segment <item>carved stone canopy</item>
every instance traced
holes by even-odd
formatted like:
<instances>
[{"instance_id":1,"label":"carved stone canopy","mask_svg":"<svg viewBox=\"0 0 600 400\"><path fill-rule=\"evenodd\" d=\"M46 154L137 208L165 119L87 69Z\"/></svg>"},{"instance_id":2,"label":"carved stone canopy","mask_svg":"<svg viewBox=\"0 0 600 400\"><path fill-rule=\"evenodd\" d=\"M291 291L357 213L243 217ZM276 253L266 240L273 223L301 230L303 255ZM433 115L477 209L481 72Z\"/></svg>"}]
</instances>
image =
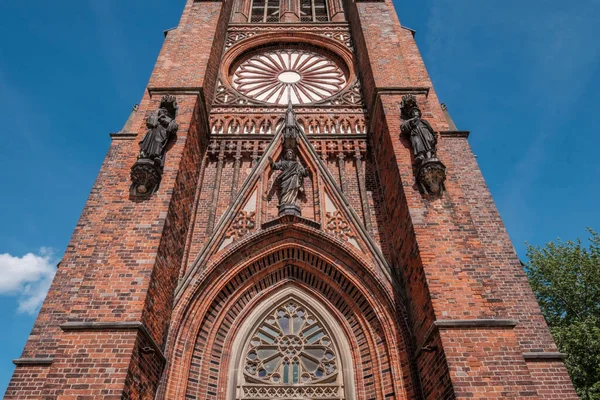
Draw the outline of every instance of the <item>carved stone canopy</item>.
<instances>
[{"instance_id":1,"label":"carved stone canopy","mask_svg":"<svg viewBox=\"0 0 600 400\"><path fill-rule=\"evenodd\" d=\"M283 135L283 143L284 149L289 149L294 150L297 148L297 144L298 138L301 133L301 128L298 122L290 100L286 113L284 122Z\"/></svg>"},{"instance_id":2,"label":"carved stone canopy","mask_svg":"<svg viewBox=\"0 0 600 400\"><path fill-rule=\"evenodd\" d=\"M403 96L403 98L400 106L402 115L401 116L403 120L408 120L412 117L412 113L414 109L421 111L418 105L416 97L410 94Z\"/></svg>"}]
</instances>

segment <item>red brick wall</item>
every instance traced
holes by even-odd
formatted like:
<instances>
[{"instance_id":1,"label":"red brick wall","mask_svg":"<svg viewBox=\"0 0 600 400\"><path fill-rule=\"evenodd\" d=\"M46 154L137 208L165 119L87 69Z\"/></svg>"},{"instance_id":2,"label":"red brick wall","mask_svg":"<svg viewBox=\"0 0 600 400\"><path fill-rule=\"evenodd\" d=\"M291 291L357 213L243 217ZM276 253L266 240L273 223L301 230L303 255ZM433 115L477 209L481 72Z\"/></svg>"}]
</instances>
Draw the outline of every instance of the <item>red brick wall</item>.
<instances>
[{"instance_id":1,"label":"red brick wall","mask_svg":"<svg viewBox=\"0 0 600 400\"><path fill-rule=\"evenodd\" d=\"M164 363L160 354L168 329L174 289L179 273L199 173L202 145L207 139L207 119L201 86L215 80L215 66L208 66L208 54L213 46L213 36L206 34L209 28L216 29L222 3L198 3L189 0L180 25L167 39L149 86L154 89L168 82L169 92L177 97L180 108L177 118L179 132L169 145L163 177L159 191L150 200L137 202L129 199L130 171L139 150L138 142L145 133L145 118L158 108L163 92L154 90L145 94L132 127L138 137L131 140L118 139L113 141L88 201L65 254L63 262L35 325L22 357L54 357L53 364L43 366L19 365L5 397L18 399L63 396L84 396L114 398L149 398L156 389ZM135 328L95 328L64 331L59 327L65 322L108 323L136 322L143 324L150 337ZM191 60L195 64L181 65L188 45L196 46L201 57ZM142 348L152 348L152 341L160 346L151 353L140 352ZM211 10L199 11L205 5ZM213 77L207 77L212 67Z\"/></svg>"},{"instance_id":2,"label":"red brick wall","mask_svg":"<svg viewBox=\"0 0 600 400\"><path fill-rule=\"evenodd\" d=\"M433 336L444 356L421 353L417 359L426 398L439 398L443 396L440 382L446 382L449 373L456 397L498 398L510 393L517 397L534 397L549 384L530 373L522 353L529 351L555 351L554 344L471 151L465 138L441 138L438 155L448 168L447 191L441 199L431 201L420 194L415 185L410 141L400 137L400 103L403 95L413 92L417 94L426 119L440 132L448 128L420 55L410 32L400 27L391 2L376 3L357 3L348 13L358 51L357 56L363 76L365 93L369 93L372 128L370 133L374 160L381 184L384 200L382 212L387 216L387 238L390 242L392 262L400 269L414 335L418 344L436 319L457 320L489 318L519 320L509 342L498 330L487 330L488 352L470 352L469 357L484 370L492 367L502 355L501 349L510 348L512 359L506 358L506 370L496 367L494 377L503 389L486 394L476 386L490 379L471 371L462 378L455 373L461 364L458 346L472 340L470 331L445 331L441 341ZM529 384L519 384L511 376L511 370L519 370L520 379ZM567 398L576 398L571 387ZM445 370L442 363L448 363L449 370ZM473 335L482 333L472 330Z\"/></svg>"}]
</instances>

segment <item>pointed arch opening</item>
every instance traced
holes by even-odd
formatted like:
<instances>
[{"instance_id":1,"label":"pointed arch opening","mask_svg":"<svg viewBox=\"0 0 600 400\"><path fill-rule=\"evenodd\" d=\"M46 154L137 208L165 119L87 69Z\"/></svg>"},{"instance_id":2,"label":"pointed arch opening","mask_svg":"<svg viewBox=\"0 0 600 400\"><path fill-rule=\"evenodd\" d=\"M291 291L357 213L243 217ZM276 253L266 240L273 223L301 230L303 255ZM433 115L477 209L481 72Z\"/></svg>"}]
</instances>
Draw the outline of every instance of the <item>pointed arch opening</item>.
<instances>
[{"instance_id":1,"label":"pointed arch opening","mask_svg":"<svg viewBox=\"0 0 600 400\"><path fill-rule=\"evenodd\" d=\"M301 393L295 396L281 392L278 397L271 392L264 391L250 398L264 400L282 399L295 400L330 399L376 400L412 398L415 380L412 376L410 338L402 324L402 304L395 302L390 284L382 270L369 260L362 257L350 247L334 241L322 232L308 225L291 223L272 228L215 256L182 287L176 302L169 344L166 352L169 358L159 398L174 399L237 400L246 359L251 349L249 343L262 321L285 300L284 296L292 287L296 291L294 298L321 321L329 337L335 338L335 356L340 362L339 370L343 393L337 397L319 393L311 397Z\"/></svg>"},{"instance_id":2,"label":"pointed arch opening","mask_svg":"<svg viewBox=\"0 0 600 400\"><path fill-rule=\"evenodd\" d=\"M229 366L227 400L248 400L252 399L269 400L281 399L288 400L300 399L305 400L321 399L340 400L355 400L352 354L348 340L337 320L327 308L311 295L296 286L290 284L280 289L273 295L265 300L247 317L233 342L231 360Z\"/></svg>"}]
</instances>

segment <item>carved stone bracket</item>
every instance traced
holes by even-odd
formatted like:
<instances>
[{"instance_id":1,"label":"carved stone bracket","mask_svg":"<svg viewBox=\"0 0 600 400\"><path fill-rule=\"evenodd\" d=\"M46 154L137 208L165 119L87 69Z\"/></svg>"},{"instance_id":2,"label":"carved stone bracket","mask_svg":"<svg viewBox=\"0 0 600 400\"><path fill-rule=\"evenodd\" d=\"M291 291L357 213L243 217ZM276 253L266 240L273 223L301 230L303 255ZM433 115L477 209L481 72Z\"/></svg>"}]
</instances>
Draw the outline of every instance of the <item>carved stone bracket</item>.
<instances>
[{"instance_id":1,"label":"carved stone bracket","mask_svg":"<svg viewBox=\"0 0 600 400\"><path fill-rule=\"evenodd\" d=\"M436 195L441 193L445 190L444 183L446 179L446 167L438 158L432 158L426 160L419 164L417 171L417 180L421 191L426 194Z\"/></svg>"},{"instance_id":2,"label":"carved stone bracket","mask_svg":"<svg viewBox=\"0 0 600 400\"><path fill-rule=\"evenodd\" d=\"M158 160L151 160L144 158L139 158L132 168L130 176L132 181L130 192L131 195L141 199L149 198L157 190L161 180L163 170Z\"/></svg>"}]
</instances>

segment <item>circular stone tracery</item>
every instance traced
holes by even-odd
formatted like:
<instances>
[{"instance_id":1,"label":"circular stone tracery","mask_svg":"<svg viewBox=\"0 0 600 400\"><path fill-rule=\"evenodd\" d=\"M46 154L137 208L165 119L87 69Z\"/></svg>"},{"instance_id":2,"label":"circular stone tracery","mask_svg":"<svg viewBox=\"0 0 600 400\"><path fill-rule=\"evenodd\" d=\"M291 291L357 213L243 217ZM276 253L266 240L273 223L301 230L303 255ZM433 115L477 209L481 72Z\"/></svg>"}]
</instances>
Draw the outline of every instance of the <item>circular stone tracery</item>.
<instances>
[{"instance_id":1,"label":"circular stone tracery","mask_svg":"<svg viewBox=\"0 0 600 400\"><path fill-rule=\"evenodd\" d=\"M292 300L288 300L269 313L254 331L247 350L244 370L246 378L253 383L264 383L285 385L330 383L337 379L338 367L336 352L331 337L322 322L318 320L313 312Z\"/></svg>"},{"instance_id":2,"label":"circular stone tracery","mask_svg":"<svg viewBox=\"0 0 600 400\"><path fill-rule=\"evenodd\" d=\"M324 100L340 92L347 85L347 78L338 64L331 59L321 54L307 50L295 49L282 49L262 52L251 57L241 63L234 72L232 80L232 85L237 91L250 98L272 104L287 104L290 99L293 104L308 104Z\"/></svg>"}]
</instances>

